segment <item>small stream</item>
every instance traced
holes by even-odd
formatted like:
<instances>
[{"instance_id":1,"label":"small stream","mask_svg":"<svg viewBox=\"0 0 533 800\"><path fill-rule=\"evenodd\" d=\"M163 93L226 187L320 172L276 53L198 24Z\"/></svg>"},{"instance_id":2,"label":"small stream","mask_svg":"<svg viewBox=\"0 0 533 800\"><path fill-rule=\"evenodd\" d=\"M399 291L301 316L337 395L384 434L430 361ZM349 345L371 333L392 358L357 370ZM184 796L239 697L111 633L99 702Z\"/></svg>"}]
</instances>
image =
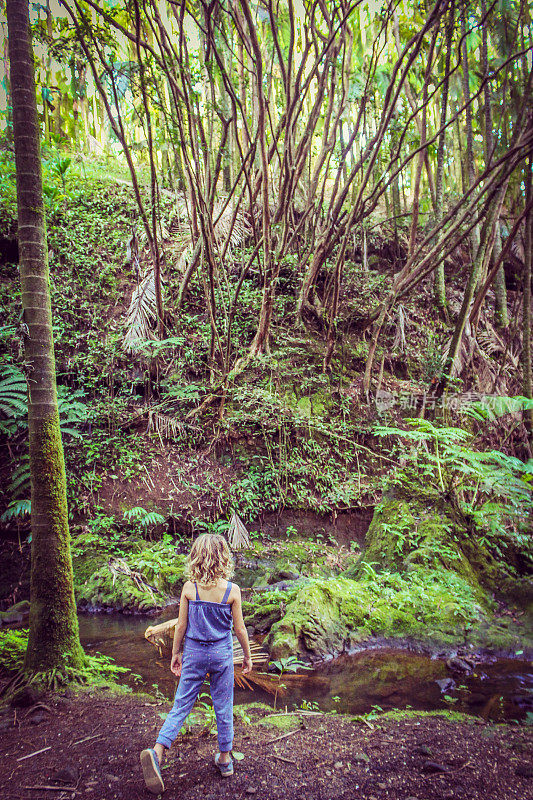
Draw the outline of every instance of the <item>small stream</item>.
<instances>
[{"instance_id":1,"label":"small stream","mask_svg":"<svg viewBox=\"0 0 533 800\"><path fill-rule=\"evenodd\" d=\"M531 661L503 658L495 658L478 665L471 675L458 676L451 673L442 659L395 648L381 648L343 656L308 673L302 686L290 688L282 698L278 698L278 706L317 708L321 710L357 714L369 712L374 708L383 710L412 708L426 710L451 708L495 721L525 719L528 712L533 713L533 665ZM173 698L176 683L168 668L168 659L161 659L153 646L144 639L144 630L155 621L144 617L115 614L80 614L79 619L81 642L88 652L98 651L113 658L118 665L127 667L142 679L134 683L131 676L124 679L128 684L153 693L156 688L168 698ZM273 704L273 697L260 690L250 691L235 689L235 703L259 701Z\"/></svg>"}]
</instances>

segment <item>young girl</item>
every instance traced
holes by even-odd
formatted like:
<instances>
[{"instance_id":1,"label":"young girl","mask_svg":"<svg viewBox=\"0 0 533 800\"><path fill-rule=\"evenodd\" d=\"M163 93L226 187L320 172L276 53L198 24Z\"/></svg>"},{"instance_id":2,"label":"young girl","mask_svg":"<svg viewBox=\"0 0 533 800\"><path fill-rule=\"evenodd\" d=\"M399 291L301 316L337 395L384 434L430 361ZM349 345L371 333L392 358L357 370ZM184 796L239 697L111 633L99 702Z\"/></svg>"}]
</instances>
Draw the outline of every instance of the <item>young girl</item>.
<instances>
[{"instance_id":1,"label":"young girl","mask_svg":"<svg viewBox=\"0 0 533 800\"><path fill-rule=\"evenodd\" d=\"M227 541L221 535L205 534L195 539L188 558L188 580L184 585L181 595L178 620L175 630L170 669L180 679L173 706L160 731L153 749L144 749L140 757L146 788L157 795L165 789L160 769L165 752L172 744L196 700L207 673L210 678L210 689L216 716L219 751L215 757L215 763L223 776L232 776L233 765L230 755L233 739L233 692L234 682L232 626L244 652L243 674L249 673L252 668L250 645L242 614L241 595L240 588L227 579L233 575L233 563ZM180 650L183 641L183 659Z\"/></svg>"}]
</instances>

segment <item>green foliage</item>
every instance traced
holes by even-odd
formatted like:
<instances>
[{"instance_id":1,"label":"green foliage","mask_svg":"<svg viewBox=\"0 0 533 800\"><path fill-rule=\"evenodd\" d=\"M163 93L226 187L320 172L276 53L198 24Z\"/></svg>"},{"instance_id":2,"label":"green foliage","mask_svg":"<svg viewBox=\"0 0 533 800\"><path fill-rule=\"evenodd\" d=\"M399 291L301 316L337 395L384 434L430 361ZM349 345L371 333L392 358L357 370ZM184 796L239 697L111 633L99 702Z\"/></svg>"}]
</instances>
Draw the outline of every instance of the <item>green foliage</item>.
<instances>
[{"instance_id":1,"label":"green foliage","mask_svg":"<svg viewBox=\"0 0 533 800\"><path fill-rule=\"evenodd\" d=\"M0 432L15 441L14 453L18 454L16 466L12 466L11 478L7 488L8 506L0 518L3 523L26 516L31 511L30 492L30 470L26 439L28 427L28 404L26 379L22 371L14 365L8 365L2 372L0 379L0 410L7 419L0 419ZM59 386L58 391L58 408L61 434L64 439L74 438L81 439L82 434L78 427L86 421L88 416L88 405L84 402L85 394L82 390L72 390Z\"/></svg>"},{"instance_id":2,"label":"green foliage","mask_svg":"<svg viewBox=\"0 0 533 800\"><path fill-rule=\"evenodd\" d=\"M524 463L518 459L495 450L481 452L471 448L472 435L459 428L440 426L424 419L406 419L407 431L392 427L376 426L374 433L381 437L393 437L404 442L401 447L401 455L405 465L388 474L387 481L408 492L438 500L450 506L463 522L465 529L475 534L479 542L489 546L497 555L501 555L510 540L521 549L527 549L526 525L532 508L531 481L533 473L533 462Z\"/></svg>"},{"instance_id":3,"label":"green foliage","mask_svg":"<svg viewBox=\"0 0 533 800\"><path fill-rule=\"evenodd\" d=\"M470 417L481 423L488 421L495 421L508 414L521 414L522 412L533 408L533 400L522 396L508 397L492 395L466 405L462 410L465 415Z\"/></svg>"},{"instance_id":4,"label":"green foliage","mask_svg":"<svg viewBox=\"0 0 533 800\"><path fill-rule=\"evenodd\" d=\"M0 149L0 231L7 232L12 228L17 216L17 204L15 174L15 166L13 153L7 150Z\"/></svg>"},{"instance_id":5,"label":"green foliage","mask_svg":"<svg viewBox=\"0 0 533 800\"><path fill-rule=\"evenodd\" d=\"M71 682L86 683L93 685L100 685L114 682L122 677L132 673L129 669L117 665L112 658L99 653L84 655L84 666L80 669L66 668L31 674L30 682L55 690L61 686ZM28 640L28 629L9 629L0 631L0 661L5 669L10 672L17 672L23 669Z\"/></svg>"},{"instance_id":6,"label":"green foliage","mask_svg":"<svg viewBox=\"0 0 533 800\"><path fill-rule=\"evenodd\" d=\"M9 419L18 419L27 416L27 389L26 380L23 373L13 365L9 365L3 369L0 375L0 411ZM8 424L5 420L0 420L0 431L9 435L13 433L17 428L12 423Z\"/></svg>"},{"instance_id":7,"label":"green foliage","mask_svg":"<svg viewBox=\"0 0 533 800\"><path fill-rule=\"evenodd\" d=\"M128 537L115 526L114 518L102 516L104 524L109 521L111 526L103 536L101 527L94 532L86 529L74 537L72 543L75 594L78 602L93 608L106 608L127 611L150 611L165 604L171 596L178 597L184 579L185 555L177 554L170 536L164 536L162 540L150 544L135 536Z\"/></svg>"},{"instance_id":8,"label":"green foliage","mask_svg":"<svg viewBox=\"0 0 533 800\"><path fill-rule=\"evenodd\" d=\"M124 512L124 519L138 523L138 524L144 532L147 532L150 527L154 526L154 527L165 522L165 517L162 515L154 511L150 512L139 506L130 509Z\"/></svg>"},{"instance_id":9,"label":"green foliage","mask_svg":"<svg viewBox=\"0 0 533 800\"><path fill-rule=\"evenodd\" d=\"M30 516L31 510L31 501L27 499L23 499L21 500L12 500L9 504L6 510L0 517L0 521L7 522Z\"/></svg>"},{"instance_id":10,"label":"green foliage","mask_svg":"<svg viewBox=\"0 0 533 800\"><path fill-rule=\"evenodd\" d=\"M211 698L209 694L205 692L201 692L196 703L194 708L187 717L180 731L183 735L192 733L194 727L200 726L203 732L213 735L217 732L216 717L214 708L211 702Z\"/></svg>"},{"instance_id":11,"label":"green foliage","mask_svg":"<svg viewBox=\"0 0 533 800\"><path fill-rule=\"evenodd\" d=\"M287 657L278 659L269 662L269 666L275 668L281 676L285 673L295 674L298 670L298 669L307 670L311 669L310 665L300 660L295 656L289 656Z\"/></svg>"},{"instance_id":12,"label":"green foliage","mask_svg":"<svg viewBox=\"0 0 533 800\"><path fill-rule=\"evenodd\" d=\"M20 629L10 629L4 630L0 629L0 661L3 667L9 671L16 671L22 668L27 645L28 635L28 631Z\"/></svg>"}]
</instances>

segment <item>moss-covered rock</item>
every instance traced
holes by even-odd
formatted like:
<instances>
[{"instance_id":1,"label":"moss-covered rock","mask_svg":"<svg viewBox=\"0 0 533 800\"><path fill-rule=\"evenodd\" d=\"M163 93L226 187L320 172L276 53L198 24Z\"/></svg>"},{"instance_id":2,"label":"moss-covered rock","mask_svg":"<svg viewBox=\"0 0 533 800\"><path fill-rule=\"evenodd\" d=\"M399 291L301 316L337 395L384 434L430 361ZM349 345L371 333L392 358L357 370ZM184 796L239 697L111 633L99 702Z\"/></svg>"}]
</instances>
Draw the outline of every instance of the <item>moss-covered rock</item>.
<instances>
[{"instance_id":1,"label":"moss-covered rock","mask_svg":"<svg viewBox=\"0 0 533 800\"><path fill-rule=\"evenodd\" d=\"M295 597L299 583L295 582L284 590L276 588L271 591L254 592L250 599L243 601L243 612L245 623L248 627L253 627L255 633L265 633L269 631L274 623L280 620L284 615L287 604Z\"/></svg>"},{"instance_id":2,"label":"moss-covered rock","mask_svg":"<svg viewBox=\"0 0 533 800\"><path fill-rule=\"evenodd\" d=\"M489 594L513 600L525 606L533 600L533 584L529 578L519 575L511 563L507 552L498 560L485 546L481 537L476 536L457 519L452 509L438 502L432 503L421 497L388 496L377 506L366 537L365 549L359 561L349 571L350 577L362 578L369 563L377 570L394 570L404 573L417 568L436 569L443 568L458 575L470 585L481 604L488 607L490 603Z\"/></svg>"},{"instance_id":3,"label":"moss-covered rock","mask_svg":"<svg viewBox=\"0 0 533 800\"><path fill-rule=\"evenodd\" d=\"M427 644L455 646L470 643L477 646L508 650L533 643L526 621L522 628L495 615L496 605L489 590L501 580L505 570L469 536L467 530L456 521L451 510L431 505L423 499L388 496L377 508L367 535L365 552L353 563L344 562L345 569L340 576L323 575L318 579L310 578L306 584L295 584L292 596L283 597L284 612L273 624L266 642L274 659L296 654L313 659L335 655L371 637L398 638L421 641Z\"/></svg>"},{"instance_id":4,"label":"moss-covered rock","mask_svg":"<svg viewBox=\"0 0 533 800\"><path fill-rule=\"evenodd\" d=\"M365 573L365 564L370 564L377 569L403 572L418 568L443 569L457 574L470 585L481 603L489 602L474 569L460 546L459 542L468 540L467 532L458 526L451 514L417 499L387 498L376 509L366 537L365 549L358 564L351 571L353 577L362 577Z\"/></svg>"},{"instance_id":5,"label":"moss-covered rock","mask_svg":"<svg viewBox=\"0 0 533 800\"><path fill-rule=\"evenodd\" d=\"M347 564L353 562L353 556L347 552L339 550L338 545L333 546L326 543L303 539L297 540L289 540L265 543L254 542L253 547L236 556L235 581L243 587L258 589L274 585L282 581L293 581L303 577L330 577L338 574Z\"/></svg>"},{"instance_id":6,"label":"moss-covered rock","mask_svg":"<svg viewBox=\"0 0 533 800\"><path fill-rule=\"evenodd\" d=\"M334 656L372 637L397 638L422 641L436 645L457 645L471 641L488 646L492 644L491 612L480 604L477 591L462 577L453 572L441 568L433 570L414 570L404 576L389 572L369 574L364 579L356 580L342 577L316 580L299 588L293 600L288 603L283 617L274 624L266 641L272 658L281 658L296 654L313 659ZM514 648L519 640L515 631L500 631L497 647Z\"/></svg>"},{"instance_id":7,"label":"moss-covered rock","mask_svg":"<svg viewBox=\"0 0 533 800\"><path fill-rule=\"evenodd\" d=\"M165 542L150 543L135 541L123 544L119 554L114 554L94 548L89 552L84 552L74 558L75 589L78 606L84 608L113 610L129 612L148 612L164 605L171 599L179 596L184 579L185 556L176 553L172 544Z\"/></svg>"},{"instance_id":8,"label":"moss-covered rock","mask_svg":"<svg viewBox=\"0 0 533 800\"><path fill-rule=\"evenodd\" d=\"M13 605L5 611L0 613L0 624L18 624L24 621L24 619L30 614L30 601L24 600Z\"/></svg>"}]
</instances>

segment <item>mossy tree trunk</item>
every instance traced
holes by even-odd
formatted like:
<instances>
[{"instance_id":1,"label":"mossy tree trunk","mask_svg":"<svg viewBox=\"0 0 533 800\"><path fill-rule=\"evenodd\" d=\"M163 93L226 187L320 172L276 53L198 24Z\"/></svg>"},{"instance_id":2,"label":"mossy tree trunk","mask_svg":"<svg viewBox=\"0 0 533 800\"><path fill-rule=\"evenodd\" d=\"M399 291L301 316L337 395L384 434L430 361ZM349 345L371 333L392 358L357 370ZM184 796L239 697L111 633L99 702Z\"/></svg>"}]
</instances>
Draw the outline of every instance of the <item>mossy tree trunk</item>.
<instances>
[{"instance_id":1,"label":"mossy tree trunk","mask_svg":"<svg viewBox=\"0 0 533 800\"><path fill-rule=\"evenodd\" d=\"M25 327L25 363L28 376L28 417L30 448L32 529L30 632L24 668L29 671L45 671L55 667L81 665L83 658L79 637L74 596L67 509L65 471L58 416L49 283L39 142L39 127L36 104L33 54L30 39L28 0L7 0L7 11L17 185L19 254L23 312Z\"/></svg>"}]
</instances>

